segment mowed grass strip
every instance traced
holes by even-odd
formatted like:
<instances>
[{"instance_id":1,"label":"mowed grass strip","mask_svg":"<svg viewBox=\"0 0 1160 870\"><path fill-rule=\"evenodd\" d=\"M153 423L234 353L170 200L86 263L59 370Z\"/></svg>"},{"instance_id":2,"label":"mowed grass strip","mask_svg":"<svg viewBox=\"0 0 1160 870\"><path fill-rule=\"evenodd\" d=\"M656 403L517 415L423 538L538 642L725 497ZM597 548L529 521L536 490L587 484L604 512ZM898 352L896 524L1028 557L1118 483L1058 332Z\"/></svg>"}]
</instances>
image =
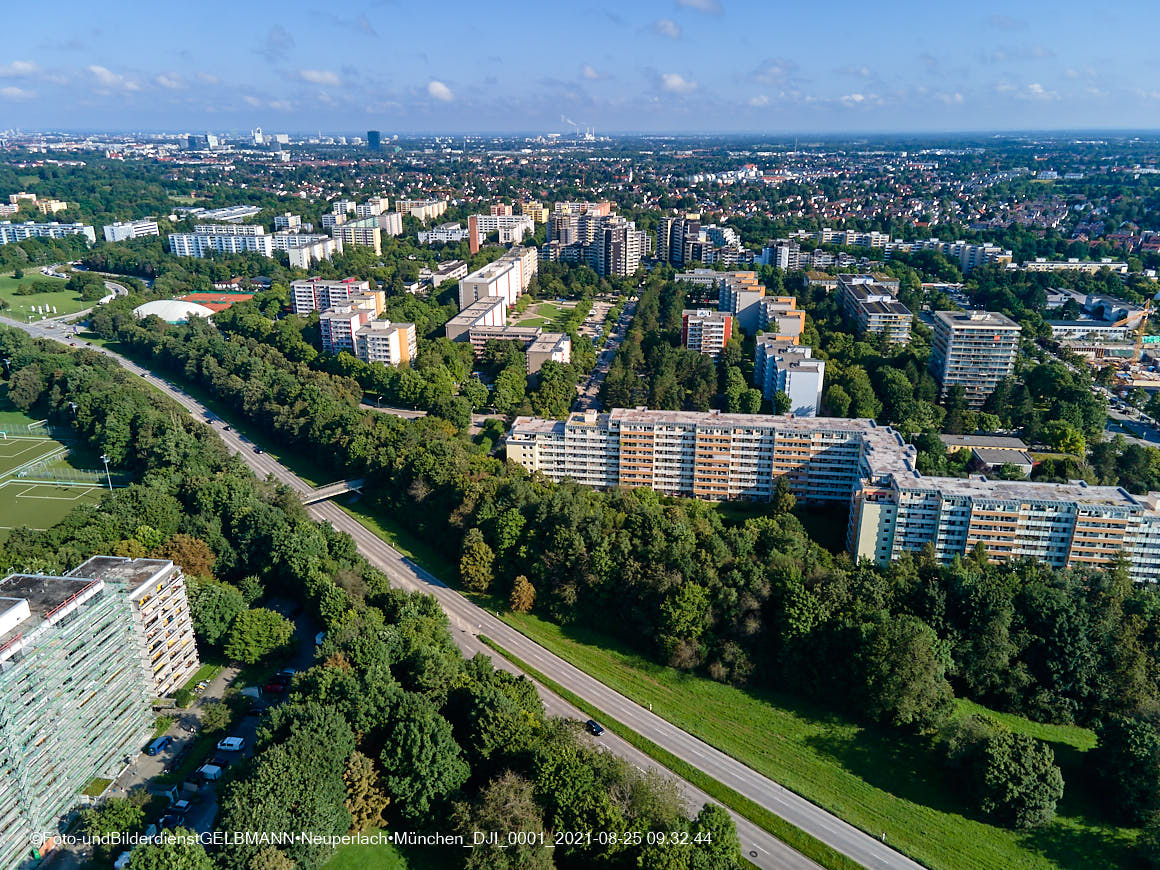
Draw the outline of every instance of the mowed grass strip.
<instances>
[{"instance_id":1,"label":"mowed grass strip","mask_svg":"<svg viewBox=\"0 0 1160 870\"><path fill-rule=\"evenodd\" d=\"M521 660L484 635L479 635L479 640L554 693L613 731L616 735L724 805L749 819L798 852L830 870L861 870L862 865L726 786L626 726Z\"/></svg>"},{"instance_id":2,"label":"mowed grass strip","mask_svg":"<svg viewBox=\"0 0 1160 870\"><path fill-rule=\"evenodd\" d=\"M56 314L49 312L49 317L71 314L89 307L93 304L82 300L76 292L65 289L66 280L49 277L40 272L37 267L30 267L24 270L25 277L21 279L14 278L11 273L0 274L0 297L10 306L0 313L17 320L27 320L30 314L39 319L40 315L34 311L34 307L56 306ZM22 284L30 284L35 281L59 283L61 289L53 292L28 295L17 295L16 290Z\"/></svg>"},{"instance_id":3,"label":"mowed grass strip","mask_svg":"<svg viewBox=\"0 0 1160 870\"><path fill-rule=\"evenodd\" d=\"M1090 731L1029 723L1019 717L1001 716L1008 723L1051 742L1073 788L1060 804L1060 813L1052 824L1038 831L1020 832L990 825L976 817L948 775L937 752L922 741L904 738L889 731L864 726L792 696L767 691L743 690L657 665L610 638L576 628L565 629L529 615L507 614L504 618L510 625L588 674L697 737L874 836L887 835L887 843L931 868L1004 870L1132 866L1131 852L1137 832L1107 824L1073 771L1094 740ZM982 711L978 706L962 706L961 712ZM759 825L763 822L736 808Z\"/></svg>"}]
</instances>

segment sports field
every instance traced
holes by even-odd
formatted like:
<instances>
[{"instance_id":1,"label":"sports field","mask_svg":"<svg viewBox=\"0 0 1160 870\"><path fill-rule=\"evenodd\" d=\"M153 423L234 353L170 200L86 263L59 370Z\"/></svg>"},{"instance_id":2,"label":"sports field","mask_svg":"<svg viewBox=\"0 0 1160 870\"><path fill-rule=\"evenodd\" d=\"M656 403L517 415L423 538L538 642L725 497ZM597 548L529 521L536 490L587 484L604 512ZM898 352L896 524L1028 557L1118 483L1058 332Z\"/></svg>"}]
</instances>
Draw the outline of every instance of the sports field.
<instances>
[{"instance_id":1,"label":"sports field","mask_svg":"<svg viewBox=\"0 0 1160 870\"><path fill-rule=\"evenodd\" d=\"M0 484L0 536L6 536L13 528L26 527L37 529L45 529L60 521L70 511L79 504L97 502L105 490L95 485L63 486L55 484L31 483L11 479Z\"/></svg>"},{"instance_id":2,"label":"sports field","mask_svg":"<svg viewBox=\"0 0 1160 870\"><path fill-rule=\"evenodd\" d=\"M0 479L8 478L22 468L64 451L64 445L57 441L47 437L9 436L0 438Z\"/></svg>"},{"instance_id":3,"label":"sports field","mask_svg":"<svg viewBox=\"0 0 1160 870\"><path fill-rule=\"evenodd\" d=\"M60 521L78 504L98 502L103 491L98 481L84 479L93 475L89 472L79 472L68 465L66 445L45 435L8 435L0 438L0 540L7 538L13 528L45 529ZM52 481L53 476L66 477L72 474L79 479L71 485Z\"/></svg>"}]
</instances>

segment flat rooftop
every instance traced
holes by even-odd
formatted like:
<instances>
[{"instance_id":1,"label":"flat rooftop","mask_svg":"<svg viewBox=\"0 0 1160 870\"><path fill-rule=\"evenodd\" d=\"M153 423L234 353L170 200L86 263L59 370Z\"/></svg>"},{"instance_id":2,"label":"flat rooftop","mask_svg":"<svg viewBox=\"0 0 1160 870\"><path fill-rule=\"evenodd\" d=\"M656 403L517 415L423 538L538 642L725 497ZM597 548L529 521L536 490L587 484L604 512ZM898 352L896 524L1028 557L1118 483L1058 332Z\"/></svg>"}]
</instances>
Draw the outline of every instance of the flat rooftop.
<instances>
[{"instance_id":1,"label":"flat rooftop","mask_svg":"<svg viewBox=\"0 0 1160 870\"><path fill-rule=\"evenodd\" d=\"M1013 450L1026 451L1029 447L1022 439L1011 436L941 434L938 436L943 444L949 447L1008 449Z\"/></svg>"},{"instance_id":2,"label":"flat rooftop","mask_svg":"<svg viewBox=\"0 0 1160 870\"><path fill-rule=\"evenodd\" d=\"M4 625L6 630L0 633L0 652L12 641L22 635L27 636L55 610L79 594L99 585L99 580L86 578L23 574L12 574L0 580L0 625ZM27 605L28 615L21 618L17 609Z\"/></svg>"},{"instance_id":3,"label":"flat rooftop","mask_svg":"<svg viewBox=\"0 0 1160 870\"><path fill-rule=\"evenodd\" d=\"M1018 331L1022 328L1013 320L1000 312L980 311L935 311L934 317L955 329L969 329L973 328L984 329L1010 329Z\"/></svg>"},{"instance_id":4,"label":"flat rooftop","mask_svg":"<svg viewBox=\"0 0 1160 870\"><path fill-rule=\"evenodd\" d=\"M169 560L140 558L136 559L101 555L92 557L68 573L69 577L84 578L125 583L130 593L174 564Z\"/></svg>"},{"instance_id":5,"label":"flat rooftop","mask_svg":"<svg viewBox=\"0 0 1160 870\"><path fill-rule=\"evenodd\" d=\"M1138 501L1122 488L1111 486L1092 486L1076 483L1065 484L1041 482L995 480L985 477L959 478L927 477L921 480L917 488L933 488L946 495L969 497L976 499L1003 501L1071 501L1108 506L1119 506L1127 509L1148 510L1147 506Z\"/></svg>"}]
</instances>

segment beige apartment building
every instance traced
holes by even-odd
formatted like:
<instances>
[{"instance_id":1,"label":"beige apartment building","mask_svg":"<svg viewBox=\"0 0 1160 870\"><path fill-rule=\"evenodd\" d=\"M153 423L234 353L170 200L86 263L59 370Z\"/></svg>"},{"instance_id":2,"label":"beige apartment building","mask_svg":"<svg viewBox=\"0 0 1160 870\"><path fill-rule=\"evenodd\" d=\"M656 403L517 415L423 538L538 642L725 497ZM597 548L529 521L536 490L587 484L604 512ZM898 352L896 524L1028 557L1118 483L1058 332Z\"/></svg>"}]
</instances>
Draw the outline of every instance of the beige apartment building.
<instances>
[{"instance_id":1,"label":"beige apartment building","mask_svg":"<svg viewBox=\"0 0 1160 870\"><path fill-rule=\"evenodd\" d=\"M1137 497L1118 487L989 480L985 477L959 478L926 477L916 470L916 451L895 431L871 420L615 409L607 413L576 413L561 421L522 417L515 420L506 442L507 458L557 481L569 478L594 488L647 487L666 494L715 500L770 500L783 475L796 496L805 502L849 504L847 547L852 555L882 564L930 546L943 562L969 553L981 542L993 562L1033 557L1057 567L1106 567L1123 554L1136 581L1160 581L1160 492Z\"/></svg>"}]
</instances>

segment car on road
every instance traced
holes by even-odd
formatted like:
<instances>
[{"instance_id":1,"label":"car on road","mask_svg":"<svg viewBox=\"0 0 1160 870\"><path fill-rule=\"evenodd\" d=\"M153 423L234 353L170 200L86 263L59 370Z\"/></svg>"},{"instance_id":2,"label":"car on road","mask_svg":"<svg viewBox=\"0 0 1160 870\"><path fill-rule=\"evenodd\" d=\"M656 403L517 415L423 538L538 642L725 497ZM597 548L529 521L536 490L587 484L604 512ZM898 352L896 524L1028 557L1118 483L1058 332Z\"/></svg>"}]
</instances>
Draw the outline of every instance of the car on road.
<instances>
[{"instance_id":1,"label":"car on road","mask_svg":"<svg viewBox=\"0 0 1160 870\"><path fill-rule=\"evenodd\" d=\"M599 736L603 734L605 729L598 723L594 720L590 719L585 722L585 727L588 732L594 736Z\"/></svg>"},{"instance_id":2,"label":"car on road","mask_svg":"<svg viewBox=\"0 0 1160 870\"><path fill-rule=\"evenodd\" d=\"M263 448L258 447L254 447L252 451L256 454L263 454L264 452Z\"/></svg>"},{"instance_id":3,"label":"car on road","mask_svg":"<svg viewBox=\"0 0 1160 870\"><path fill-rule=\"evenodd\" d=\"M162 736L152 741L145 749L146 754L150 756L156 756L166 749L173 741L173 737L169 736Z\"/></svg>"},{"instance_id":4,"label":"car on road","mask_svg":"<svg viewBox=\"0 0 1160 870\"><path fill-rule=\"evenodd\" d=\"M244 750L245 745L245 739L241 737L232 736L224 738L217 743L217 749L226 752L232 752Z\"/></svg>"}]
</instances>

